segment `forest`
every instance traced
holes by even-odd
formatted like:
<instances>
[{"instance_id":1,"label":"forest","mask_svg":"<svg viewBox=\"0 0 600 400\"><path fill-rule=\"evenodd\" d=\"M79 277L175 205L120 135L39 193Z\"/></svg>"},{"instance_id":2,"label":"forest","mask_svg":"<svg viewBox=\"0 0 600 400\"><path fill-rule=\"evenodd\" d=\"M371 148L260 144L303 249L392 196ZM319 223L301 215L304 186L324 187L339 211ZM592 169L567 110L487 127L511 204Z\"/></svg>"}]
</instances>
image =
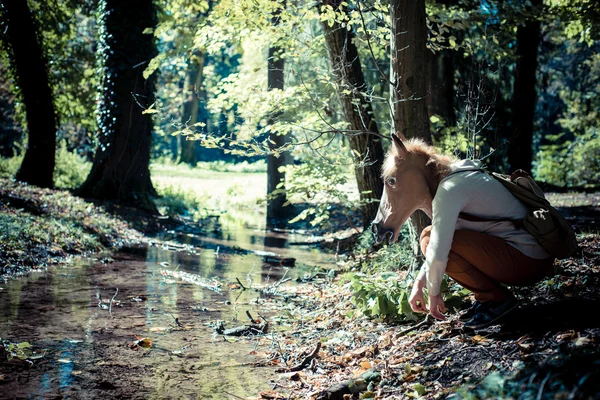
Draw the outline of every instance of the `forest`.
<instances>
[{"instance_id":1,"label":"forest","mask_svg":"<svg viewBox=\"0 0 600 400\"><path fill-rule=\"evenodd\" d=\"M594 0L14 0L0 1L0 398L386 399L600 399L600 323L597 317L600 295L600 5ZM518 303L502 314L472 285L451 274L460 228L496 238L527 261L519 271L548 258L547 274L522 282L501 280L483 271ZM433 271L444 228L441 197L459 186L458 162L490 173L455 215L444 263L447 275L433 287ZM512 184L528 178L538 190L530 203L498 186L491 172L508 175ZM530 215L552 222L559 232L541 237L525 224ZM525 234L545 256L531 256L511 235ZM503 203L489 215L478 215L475 202L484 208ZM477 316L494 315L493 321L470 328ZM575 250L559 249L571 236Z\"/></svg>"}]
</instances>

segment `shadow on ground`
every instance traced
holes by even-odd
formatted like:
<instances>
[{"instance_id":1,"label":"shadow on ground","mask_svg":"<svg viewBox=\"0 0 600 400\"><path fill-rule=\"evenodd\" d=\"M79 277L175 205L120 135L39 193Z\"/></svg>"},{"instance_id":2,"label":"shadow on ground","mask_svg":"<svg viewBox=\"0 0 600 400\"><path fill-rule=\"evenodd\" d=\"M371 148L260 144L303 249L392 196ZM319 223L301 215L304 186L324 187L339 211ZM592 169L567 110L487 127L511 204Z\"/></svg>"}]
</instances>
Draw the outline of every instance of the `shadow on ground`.
<instances>
[{"instance_id":1,"label":"shadow on ground","mask_svg":"<svg viewBox=\"0 0 600 400\"><path fill-rule=\"evenodd\" d=\"M544 334L548 332L554 332L572 329L577 330L589 328L600 328L600 319L596 318L597 312L600 308L600 299L566 299L554 301L546 304L538 304L522 307L514 312L512 314L508 320L504 322L502 332L503 336L516 334L520 336L525 332L530 333Z\"/></svg>"}]
</instances>

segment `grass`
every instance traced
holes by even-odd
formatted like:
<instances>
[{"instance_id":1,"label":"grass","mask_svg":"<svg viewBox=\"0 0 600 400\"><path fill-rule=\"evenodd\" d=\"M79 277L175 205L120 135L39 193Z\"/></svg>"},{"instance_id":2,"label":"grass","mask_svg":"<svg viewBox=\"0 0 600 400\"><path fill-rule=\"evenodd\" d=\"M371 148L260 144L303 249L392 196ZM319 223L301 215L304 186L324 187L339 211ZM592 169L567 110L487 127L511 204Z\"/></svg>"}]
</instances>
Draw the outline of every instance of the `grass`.
<instances>
[{"instance_id":1,"label":"grass","mask_svg":"<svg viewBox=\"0 0 600 400\"><path fill-rule=\"evenodd\" d=\"M26 272L30 267L46 265L60 260L68 255L83 254L99 251L109 246L121 246L141 241L141 235L133 230L122 220L109 214L102 208L76 197L65 191L42 189L12 181L4 178L0 178L0 275L4 276Z\"/></svg>"},{"instance_id":2,"label":"grass","mask_svg":"<svg viewBox=\"0 0 600 400\"><path fill-rule=\"evenodd\" d=\"M251 214L253 221L258 213L264 219L265 210L264 199L266 195L266 172L247 172L217 171L213 169L205 169L201 167L192 168L184 165L160 164L151 164L151 171L152 180L161 198L156 202L160 210L167 214L188 215L195 219L202 216L225 213L240 215Z\"/></svg>"}]
</instances>

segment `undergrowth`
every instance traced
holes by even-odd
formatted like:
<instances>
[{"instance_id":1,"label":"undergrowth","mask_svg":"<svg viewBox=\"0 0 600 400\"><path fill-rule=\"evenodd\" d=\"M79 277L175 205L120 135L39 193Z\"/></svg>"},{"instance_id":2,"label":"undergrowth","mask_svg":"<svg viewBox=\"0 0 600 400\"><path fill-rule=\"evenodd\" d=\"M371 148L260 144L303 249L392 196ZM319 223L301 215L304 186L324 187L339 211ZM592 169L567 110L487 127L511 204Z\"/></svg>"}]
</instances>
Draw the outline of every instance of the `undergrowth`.
<instances>
[{"instance_id":1,"label":"undergrowth","mask_svg":"<svg viewBox=\"0 0 600 400\"><path fill-rule=\"evenodd\" d=\"M54 186L58 189L72 189L81 185L85 180L91 168L92 164L83 157L76 153L68 150L66 142L63 139L57 147L55 159L55 168L53 176L54 182ZM22 162L24 155L24 149L19 147L19 150L13 157L7 158L0 157L0 177L7 178L13 178L16 174Z\"/></svg>"},{"instance_id":2,"label":"undergrowth","mask_svg":"<svg viewBox=\"0 0 600 400\"><path fill-rule=\"evenodd\" d=\"M178 215L190 217L194 220L197 220L203 217L204 206L207 204L207 197L198 195L196 192L182 189L181 187L171 186L170 185L157 187L157 191L160 197L154 201L161 214L173 216Z\"/></svg>"},{"instance_id":3,"label":"undergrowth","mask_svg":"<svg viewBox=\"0 0 600 400\"><path fill-rule=\"evenodd\" d=\"M424 315L413 312L408 302L414 279L420 267L419 260L416 255L418 250L415 233L409 224L405 224L400 233L398 242L384 246L373 254L374 239L371 232L362 233L355 250L356 262L354 269L358 272L347 274L346 278L350 281L353 294L352 300L359 311L368 316L376 316L401 322L418 320ZM441 289L447 308L452 309L457 309L462 305L464 297L470 292L454 284L450 286L448 281L444 278Z\"/></svg>"},{"instance_id":4,"label":"undergrowth","mask_svg":"<svg viewBox=\"0 0 600 400\"><path fill-rule=\"evenodd\" d=\"M121 246L139 241L141 236L130 229L125 222L107 213L103 209L63 191L42 189L0 178L0 275L13 274L27 271L29 267L46 265L53 259L59 259L70 254L80 254L98 251L109 246Z\"/></svg>"}]
</instances>

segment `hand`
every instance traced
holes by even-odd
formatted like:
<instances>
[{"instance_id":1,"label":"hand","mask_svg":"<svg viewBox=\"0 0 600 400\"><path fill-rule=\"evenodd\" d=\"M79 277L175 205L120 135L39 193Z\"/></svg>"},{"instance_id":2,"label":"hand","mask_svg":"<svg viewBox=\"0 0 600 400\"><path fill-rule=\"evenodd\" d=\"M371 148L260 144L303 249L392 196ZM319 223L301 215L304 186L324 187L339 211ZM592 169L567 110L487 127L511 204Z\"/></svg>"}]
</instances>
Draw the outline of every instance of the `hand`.
<instances>
[{"instance_id":1,"label":"hand","mask_svg":"<svg viewBox=\"0 0 600 400\"><path fill-rule=\"evenodd\" d=\"M427 313L428 311L426 306L424 297L423 292L423 286L424 286L422 282L417 280L414 284L409 298L409 303L413 311L419 313Z\"/></svg>"},{"instance_id":2,"label":"hand","mask_svg":"<svg viewBox=\"0 0 600 400\"><path fill-rule=\"evenodd\" d=\"M430 314L435 318L439 320L444 320L447 318L441 313L446 312L445 304L440 294L433 296L429 296L429 306Z\"/></svg>"}]
</instances>

